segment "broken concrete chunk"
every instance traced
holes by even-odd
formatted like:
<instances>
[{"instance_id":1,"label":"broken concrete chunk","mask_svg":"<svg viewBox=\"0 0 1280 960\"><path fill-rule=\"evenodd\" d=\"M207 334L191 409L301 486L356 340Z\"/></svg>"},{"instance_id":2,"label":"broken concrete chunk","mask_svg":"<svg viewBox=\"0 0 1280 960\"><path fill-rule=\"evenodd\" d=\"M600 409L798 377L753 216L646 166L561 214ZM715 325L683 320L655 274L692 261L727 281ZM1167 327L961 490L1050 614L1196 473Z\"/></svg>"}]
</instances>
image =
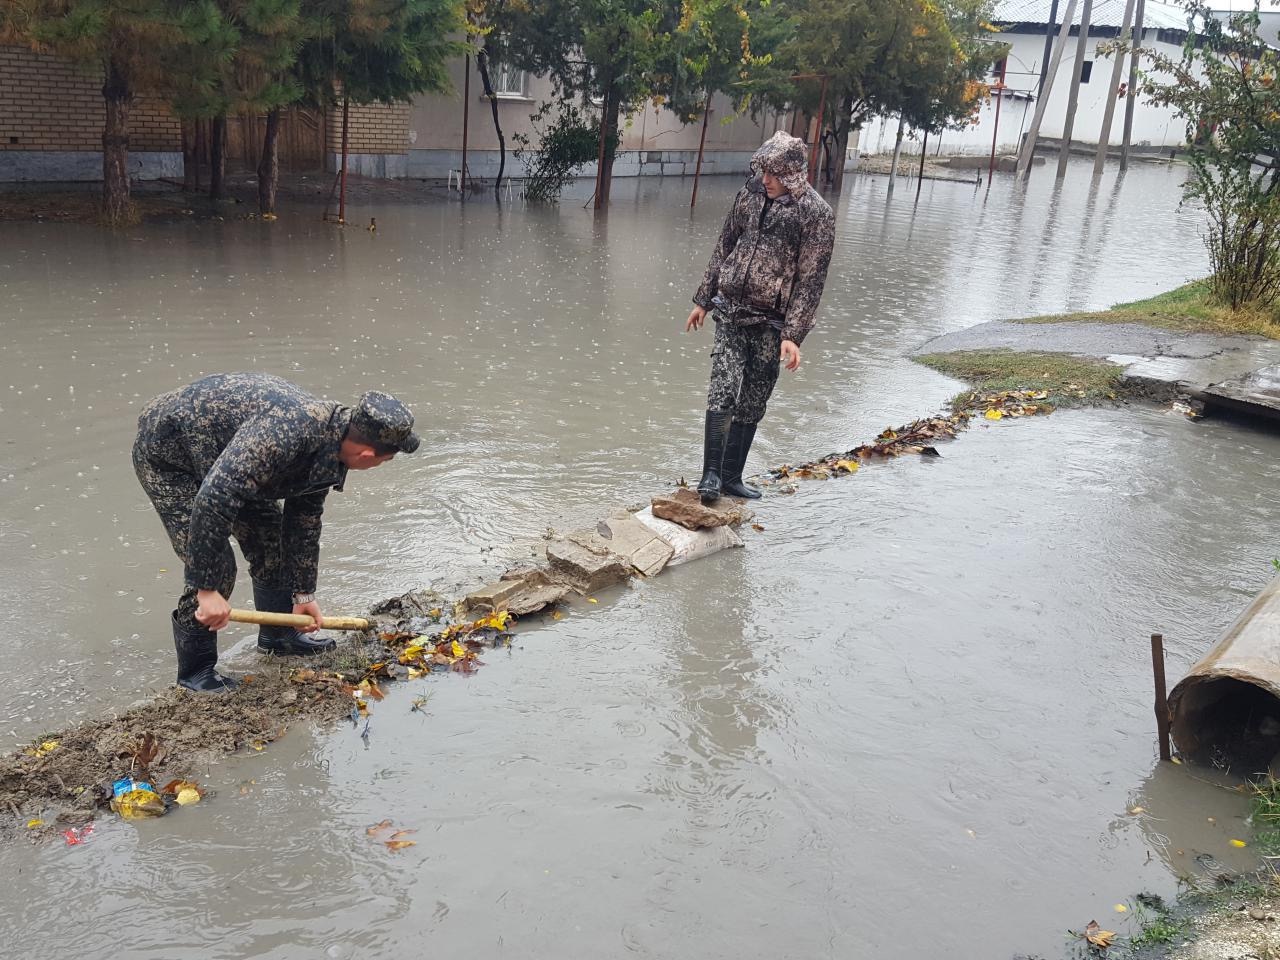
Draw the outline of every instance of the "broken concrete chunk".
<instances>
[{"instance_id":1,"label":"broken concrete chunk","mask_svg":"<svg viewBox=\"0 0 1280 960\"><path fill-rule=\"evenodd\" d=\"M509 598L520 590L524 583L523 579L512 579L490 584L468 594L463 601L464 610L469 614L473 611L495 611L506 609L505 603Z\"/></svg>"},{"instance_id":2,"label":"broken concrete chunk","mask_svg":"<svg viewBox=\"0 0 1280 960\"><path fill-rule=\"evenodd\" d=\"M714 554L725 549L745 546L736 532L730 526L721 526L695 531L655 516L649 507L635 515L635 519L647 527L672 546L674 553L667 565L673 566Z\"/></svg>"},{"instance_id":3,"label":"broken concrete chunk","mask_svg":"<svg viewBox=\"0 0 1280 960\"><path fill-rule=\"evenodd\" d=\"M570 592L569 586L548 582L546 583L528 583L506 601L506 610L516 617L522 617L560 603Z\"/></svg>"},{"instance_id":4,"label":"broken concrete chunk","mask_svg":"<svg viewBox=\"0 0 1280 960\"><path fill-rule=\"evenodd\" d=\"M738 524L749 518L751 513L734 500L723 497L711 505L702 504L697 492L686 488L681 488L668 495L653 498L651 508L654 516L670 521L690 530L697 530Z\"/></svg>"},{"instance_id":5,"label":"broken concrete chunk","mask_svg":"<svg viewBox=\"0 0 1280 960\"><path fill-rule=\"evenodd\" d=\"M547 571L541 568L533 568L520 571L509 570L498 583L488 585L468 595L463 602L463 608L467 615L506 611L517 617L524 616L560 602L570 592L568 587L554 581Z\"/></svg>"},{"instance_id":6,"label":"broken concrete chunk","mask_svg":"<svg viewBox=\"0 0 1280 960\"><path fill-rule=\"evenodd\" d=\"M621 558L640 574L651 577L660 572L674 553L674 549L658 535L628 514L621 518L612 517L605 521L601 521L594 530L582 531L569 535L570 540L597 554L609 553Z\"/></svg>"},{"instance_id":7,"label":"broken concrete chunk","mask_svg":"<svg viewBox=\"0 0 1280 960\"><path fill-rule=\"evenodd\" d=\"M599 553L571 539L557 539L548 544L546 550L552 574L560 582L583 594L595 592L603 588L629 579L631 573L630 566L625 560L610 552Z\"/></svg>"}]
</instances>

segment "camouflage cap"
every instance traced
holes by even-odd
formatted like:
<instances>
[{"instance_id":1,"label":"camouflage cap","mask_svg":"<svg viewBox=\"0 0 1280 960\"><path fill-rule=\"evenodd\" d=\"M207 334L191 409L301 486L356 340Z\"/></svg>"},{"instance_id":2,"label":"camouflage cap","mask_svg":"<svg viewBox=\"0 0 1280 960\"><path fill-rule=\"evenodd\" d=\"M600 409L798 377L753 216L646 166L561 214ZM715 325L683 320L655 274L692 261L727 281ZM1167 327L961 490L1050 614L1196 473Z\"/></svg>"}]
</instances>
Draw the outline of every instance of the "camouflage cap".
<instances>
[{"instance_id":1,"label":"camouflage cap","mask_svg":"<svg viewBox=\"0 0 1280 960\"><path fill-rule=\"evenodd\" d=\"M369 442L393 448L405 453L413 453L419 447L420 439L412 430L414 417L405 405L389 394L378 391L369 391L360 398L352 414L350 426Z\"/></svg>"},{"instance_id":2,"label":"camouflage cap","mask_svg":"<svg viewBox=\"0 0 1280 960\"><path fill-rule=\"evenodd\" d=\"M757 174L768 173L778 178L790 193L796 196L803 194L807 186L807 150L803 141L779 130L752 155L751 168Z\"/></svg>"}]
</instances>

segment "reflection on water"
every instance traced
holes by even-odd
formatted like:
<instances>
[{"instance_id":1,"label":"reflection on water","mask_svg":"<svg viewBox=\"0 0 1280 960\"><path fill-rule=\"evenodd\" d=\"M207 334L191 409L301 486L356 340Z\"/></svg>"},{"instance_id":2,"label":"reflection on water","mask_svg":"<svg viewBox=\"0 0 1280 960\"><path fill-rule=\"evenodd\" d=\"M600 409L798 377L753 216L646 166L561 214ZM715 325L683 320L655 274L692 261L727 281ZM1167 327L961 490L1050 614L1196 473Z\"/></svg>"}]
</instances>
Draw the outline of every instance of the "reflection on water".
<instances>
[{"instance_id":1,"label":"reflection on water","mask_svg":"<svg viewBox=\"0 0 1280 960\"><path fill-rule=\"evenodd\" d=\"M105 822L89 846L0 850L0 869L23 878L23 893L0 904L5 929L29 931L34 954L88 956L125 943L134 956L397 957L415 942L444 956L883 956L1055 954L1063 927L1081 924L1142 888L1172 893L1179 848L1233 862L1216 835L1174 825L1209 816L1237 831L1243 805L1227 792L1193 796L1153 763L1147 635L1165 632L1175 678L1267 577L1280 440L1260 432L1137 408L976 427L934 461L900 461L764 502L748 547L619 591L555 624L533 625L473 678L437 677L425 718L396 695L376 707L368 750L351 730L292 733L269 751L207 771L215 801L139 827ZM734 183L713 182L692 217L683 208L686 183L628 183L605 221L567 202L552 211L433 205L372 208L380 231L341 233L312 221L165 226L118 238L71 226L6 225L0 259L7 350L1 355L0 594L9 680L0 691L0 726L9 744L82 714L120 706L171 680L165 613L179 581L160 530L129 471L127 451L138 406L156 392L215 369L264 368L340 398L377 386L400 394L420 413L423 451L352 482L327 512L322 590L335 612L417 585L470 585L529 552L546 526L579 524L696 468L708 341L678 331ZM939 406L954 384L900 358L925 338L992 317L1094 307L1151 294L1203 270L1195 214L1177 208L1178 170L1137 167L1124 183L1034 179L1021 201L1013 187L930 183L887 200L883 179L855 178L839 207L839 244L820 327L806 345L806 367L781 385L761 433L757 465L835 450ZM363 827L388 817L418 831L419 846L394 856L370 843Z\"/></svg>"}]
</instances>

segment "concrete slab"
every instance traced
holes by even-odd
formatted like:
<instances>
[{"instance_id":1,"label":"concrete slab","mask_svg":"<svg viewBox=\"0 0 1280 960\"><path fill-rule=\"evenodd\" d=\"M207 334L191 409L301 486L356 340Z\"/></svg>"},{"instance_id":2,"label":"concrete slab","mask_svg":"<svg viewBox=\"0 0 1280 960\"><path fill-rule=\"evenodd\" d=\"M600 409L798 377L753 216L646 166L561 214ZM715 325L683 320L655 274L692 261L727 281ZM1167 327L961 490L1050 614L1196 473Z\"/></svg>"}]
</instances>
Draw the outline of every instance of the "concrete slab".
<instances>
[{"instance_id":1,"label":"concrete slab","mask_svg":"<svg viewBox=\"0 0 1280 960\"><path fill-rule=\"evenodd\" d=\"M611 553L623 559L639 574L648 577L657 575L674 555L674 548L651 530L628 514L624 514L621 518L612 516L608 519L600 522L594 530L584 531L569 535L569 539L598 554Z\"/></svg>"},{"instance_id":2,"label":"concrete slab","mask_svg":"<svg viewBox=\"0 0 1280 960\"><path fill-rule=\"evenodd\" d=\"M1255 370L1245 375L1213 385L1202 391L1202 397L1207 407L1220 406L1239 413L1280 420L1280 363Z\"/></svg>"}]
</instances>

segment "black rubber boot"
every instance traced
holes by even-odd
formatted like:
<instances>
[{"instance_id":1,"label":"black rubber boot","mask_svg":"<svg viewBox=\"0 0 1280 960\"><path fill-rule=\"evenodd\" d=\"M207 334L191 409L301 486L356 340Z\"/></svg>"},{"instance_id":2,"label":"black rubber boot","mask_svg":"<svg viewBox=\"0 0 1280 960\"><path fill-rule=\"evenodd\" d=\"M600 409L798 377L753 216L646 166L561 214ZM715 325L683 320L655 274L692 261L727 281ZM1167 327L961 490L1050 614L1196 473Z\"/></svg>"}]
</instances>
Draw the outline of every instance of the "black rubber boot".
<instances>
[{"instance_id":1,"label":"black rubber boot","mask_svg":"<svg viewBox=\"0 0 1280 960\"><path fill-rule=\"evenodd\" d=\"M273 627L264 625L260 627L257 646L260 652L281 656L315 655L335 648L337 642L331 637L314 637L290 627ZM291 591L285 588L271 588L254 581L253 586L254 601L256 609L263 612L291 613L293 608Z\"/></svg>"},{"instance_id":2,"label":"black rubber boot","mask_svg":"<svg viewBox=\"0 0 1280 960\"><path fill-rule=\"evenodd\" d=\"M707 410L705 424L703 474L698 486L698 490L702 504L711 504L720 497L722 486L721 474L727 438L733 414L727 412Z\"/></svg>"},{"instance_id":3,"label":"black rubber boot","mask_svg":"<svg viewBox=\"0 0 1280 960\"><path fill-rule=\"evenodd\" d=\"M760 490L745 483L742 478L748 454L754 439L756 428L755 424L743 424L735 421L730 428L724 454L721 490L723 495L751 499L759 499L762 495Z\"/></svg>"},{"instance_id":4,"label":"black rubber boot","mask_svg":"<svg viewBox=\"0 0 1280 960\"><path fill-rule=\"evenodd\" d=\"M214 669L218 659L217 648L217 634L199 626L191 628L179 624L175 610L171 618L178 666L177 681L178 685L192 691L218 693L234 690L240 683L234 679L220 674Z\"/></svg>"}]
</instances>

